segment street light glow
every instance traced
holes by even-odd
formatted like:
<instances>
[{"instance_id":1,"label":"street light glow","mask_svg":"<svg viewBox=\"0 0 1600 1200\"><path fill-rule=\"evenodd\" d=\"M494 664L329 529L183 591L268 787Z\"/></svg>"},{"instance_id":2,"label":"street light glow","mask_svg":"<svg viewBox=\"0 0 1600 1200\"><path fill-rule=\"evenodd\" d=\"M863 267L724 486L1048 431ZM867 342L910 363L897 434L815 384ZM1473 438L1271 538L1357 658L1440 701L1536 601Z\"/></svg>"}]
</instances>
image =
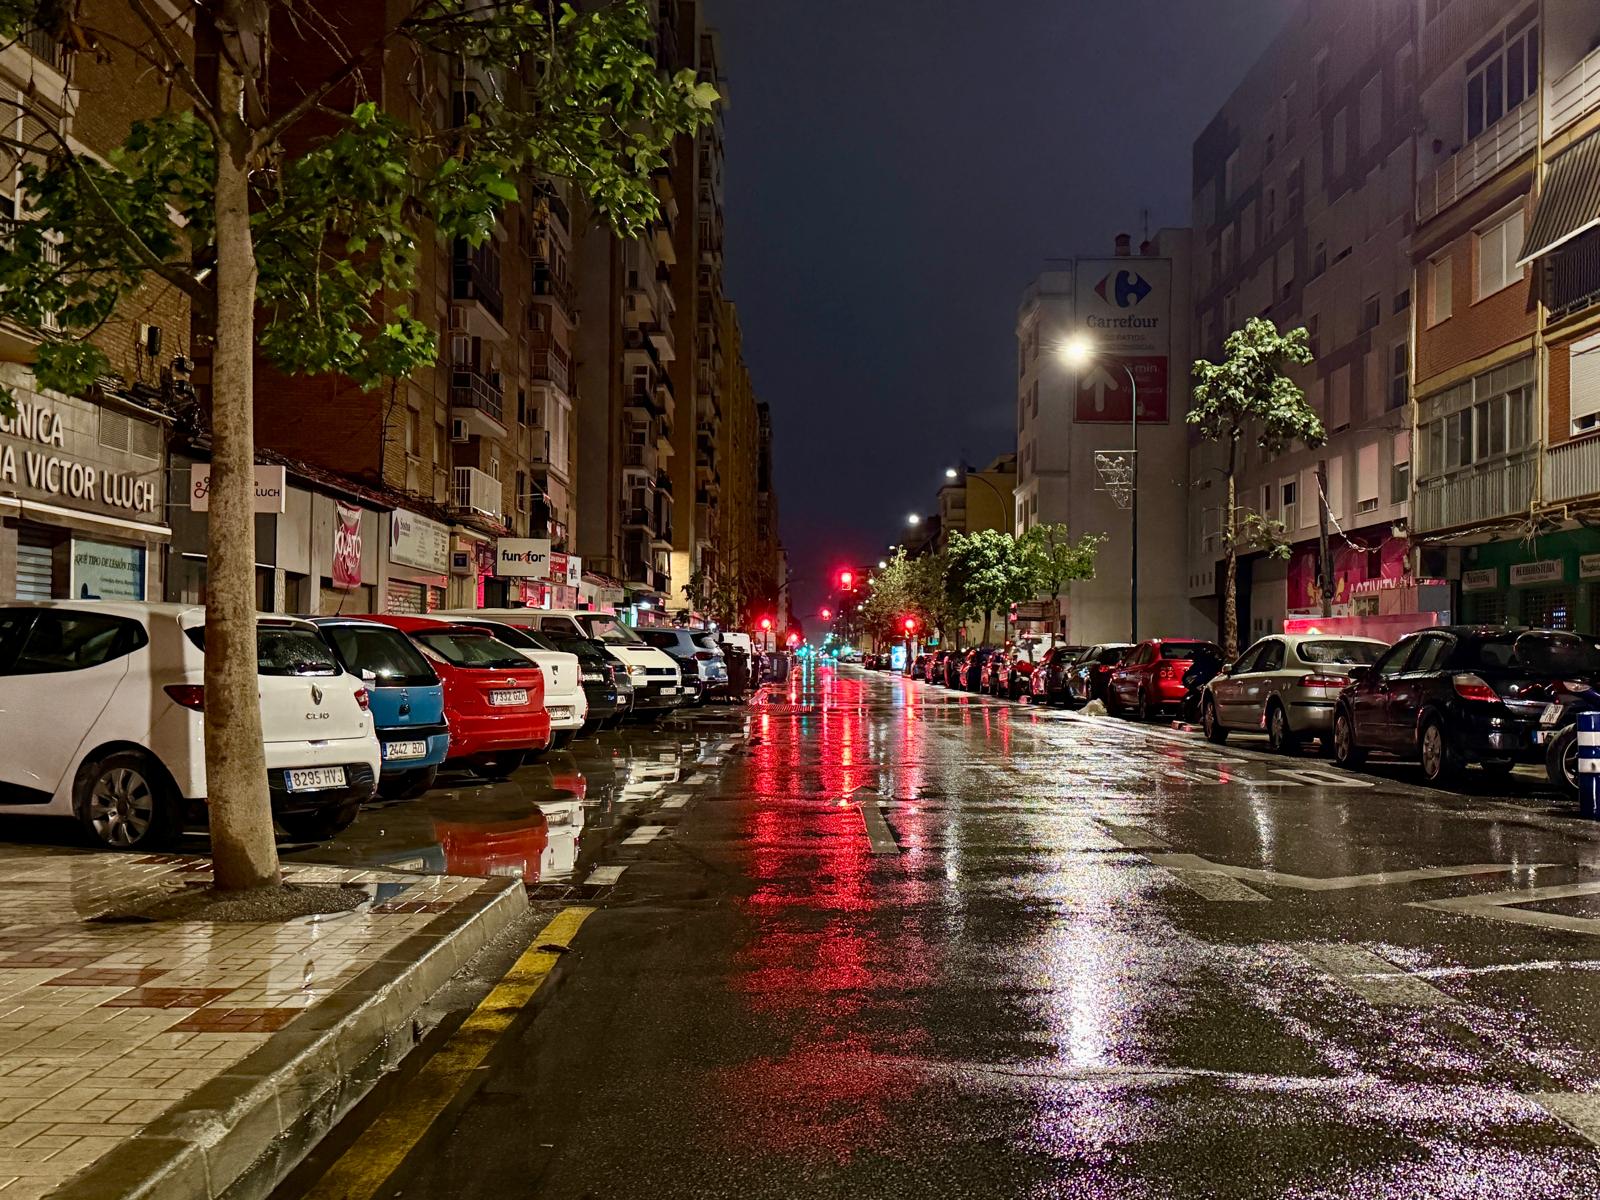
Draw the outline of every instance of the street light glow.
<instances>
[{"instance_id":1,"label":"street light glow","mask_svg":"<svg viewBox=\"0 0 1600 1200\"><path fill-rule=\"evenodd\" d=\"M879 560L878 565L878 569L886 569L888 564L886 560Z\"/></svg>"},{"instance_id":2,"label":"street light glow","mask_svg":"<svg viewBox=\"0 0 1600 1200\"><path fill-rule=\"evenodd\" d=\"M953 480L958 478L959 472L955 467L950 467L945 470L945 478Z\"/></svg>"},{"instance_id":3,"label":"street light glow","mask_svg":"<svg viewBox=\"0 0 1600 1200\"><path fill-rule=\"evenodd\" d=\"M914 513L908 515L908 524L911 526L916 526L920 524L922 520L921 515Z\"/></svg>"},{"instance_id":4,"label":"street light glow","mask_svg":"<svg viewBox=\"0 0 1600 1200\"><path fill-rule=\"evenodd\" d=\"M1080 367L1088 363L1094 353L1094 347L1091 341L1085 336L1080 334L1072 337L1060 346L1059 355L1069 366Z\"/></svg>"}]
</instances>

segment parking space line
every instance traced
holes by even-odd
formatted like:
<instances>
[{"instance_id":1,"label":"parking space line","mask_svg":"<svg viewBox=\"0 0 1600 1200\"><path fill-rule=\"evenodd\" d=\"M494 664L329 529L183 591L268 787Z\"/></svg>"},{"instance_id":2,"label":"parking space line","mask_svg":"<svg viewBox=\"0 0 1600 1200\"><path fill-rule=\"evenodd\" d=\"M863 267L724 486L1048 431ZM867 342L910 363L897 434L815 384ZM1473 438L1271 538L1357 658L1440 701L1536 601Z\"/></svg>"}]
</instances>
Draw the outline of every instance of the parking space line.
<instances>
[{"instance_id":1,"label":"parking space line","mask_svg":"<svg viewBox=\"0 0 1600 1200\"><path fill-rule=\"evenodd\" d=\"M585 880L586 885L603 886L615 885L627 869L626 865L605 865L593 868Z\"/></svg>"},{"instance_id":2,"label":"parking space line","mask_svg":"<svg viewBox=\"0 0 1600 1200\"><path fill-rule=\"evenodd\" d=\"M660 806L663 809L680 809L686 806L691 797L687 794L683 793L677 793L666 798Z\"/></svg>"},{"instance_id":3,"label":"parking space line","mask_svg":"<svg viewBox=\"0 0 1600 1200\"><path fill-rule=\"evenodd\" d=\"M665 831L665 826L659 825L641 825L620 844L627 846L634 846L647 844Z\"/></svg>"},{"instance_id":4,"label":"parking space line","mask_svg":"<svg viewBox=\"0 0 1600 1200\"><path fill-rule=\"evenodd\" d=\"M1529 1093L1528 1098L1551 1116L1591 1143L1600 1144L1600 1093Z\"/></svg>"},{"instance_id":5,"label":"parking space line","mask_svg":"<svg viewBox=\"0 0 1600 1200\"><path fill-rule=\"evenodd\" d=\"M901 853L900 847L881 809L877 797L865 796L860 801L858 807L863 819L869 842L870 850L873 855L897 855Z\"/></svg>"},{"instance_id":6,"label":"parking space line","mask_svg":"<svg viewBox=\"0 0 1600 1200\"><path fill-rule=\"evenodd\" d=\"M1183 867L1160 866L1163 872L1207 900L1215 902L1268 902L1270 898L1227 875L1212 871Z\"/></svg>"},{"instance_id":7,"label":"parking space line","mask_svg":"<svg viewBox=\"0 0 1600 1200\"><path fill-rule=\"evenodd\" d=\"M1375 1006L1420 1008L1439 1007L1454 1003L1447 994L1415 977L1393 963L1363 948L1335 943L1296 943L1292 948L1305 960L1330 976L1333 980Z\"/></svg>"}]
</instances>

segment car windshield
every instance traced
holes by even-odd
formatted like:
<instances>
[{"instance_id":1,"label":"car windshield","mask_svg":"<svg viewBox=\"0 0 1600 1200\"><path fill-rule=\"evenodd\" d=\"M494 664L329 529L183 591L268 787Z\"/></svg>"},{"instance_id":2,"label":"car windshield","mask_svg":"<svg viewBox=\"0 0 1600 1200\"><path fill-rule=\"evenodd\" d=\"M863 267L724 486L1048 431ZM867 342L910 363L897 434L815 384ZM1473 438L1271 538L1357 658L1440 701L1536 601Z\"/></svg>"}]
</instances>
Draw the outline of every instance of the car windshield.
<instances>
[{"instance_id":1,"label":"car windshield","mask_svg":"<svg viewBox=\"0 0 1600 1200\"><path fill-rule=\"evenodd\" d=\"M608 614L579 614L576 619L585 627L591 637L607 644L622 645L638 645L645 644L635 631Z\"/></svg>"},{"instance_id":2,"label":"car windshield","mask_svg":"<svg viewBox=\"0 0 1600 1200\"><path fill-rule=\"evenodd\" d=\"M436 632L431 630L413 632L412 637L430 654L458 668L471 669L521 669L530 667L528 660L511 647L485 632L460 628L445 628Z\"/></svg>"},{"instance_id":3,"label":"car windshield","mask_svg":"<svg viewBox=\"0 0 1600 1200\"><path fill-rule=\"evenodd\" d=\"M698 648L709 651L720 652L720 647L714 635L708 633L692 635L691 639Z\"/></svg>"},{"instance_id":4,"label":"car windshield","mask_svg":"<svg viewBox=\"0 0 1600 1200\"><path fill-rule=\"evenodd\" d=\"M1338 640L1322 640L1300 643L1297 652L1303 662L1320 665L1372 665L1387 647L1378 643Z\"/></svg>"},{"instance_id":5,"label":"car windshield","mask_svg":"<svg viewBox=\"0 0 1600 1200\"><path fill-rule=\"evenodd\" d=\"M1127 655L1129 647L1121 646L1103 648L1093 655L1094 661L1103 664L1116 664L1121 662Z\"/></svg>"},{"instance_id":6,"label":"car windshield","mask_svg":"<svg viewBox=\"0 0 1600 1200\"><path fill-rule=\"evenodd\" d=\"M342 674L342 667L333 650L318 632L300 627L258 624L257 632L258 674L265 676L324 676ZM205 646L205 626L196 626L185 631L191 642L204 652Z\"/></svg>"},{"instance_id":7,"label":"car windshield","mask_svg":"<svg viewBox=\"0 0 1600 1200\"><path fill-rule=\"evenodd\" d=\"M542 634L540 640L548 643L549 647L557 651L574 654L584 663L608 663L610 658L598 643L583 638L558 636L553 634Z\"/></svg>"},{"instance_id":8,"label":"car windshield","mask_svg":"<svg viewBox=\"0 0 1600 1200\"><path fill-rule=\"evenodd\" d=\"M1162 658L1176 660L1189 660L1202 653L1209 653L1220 658L1220 652L1213 644L1206 642L1163 642L1160 646L1160 654Z\"/></svg>"},{"instance_id":9,"label":"car windshield","mask_svg":"<svg viewBox=\"0 0 1600 1200\"><path fill-rule=\"evenodd\" d=\"M1466 648L1469 662L1477 666L1552 676L1573 676L1584 679L1600 678L1600 646L1592 639L1564 632L1529 632L1485 637Z\"/></svg>"},{"instance_id":10,"label":"car windshield","mask_svg":"<svg viewBox=\"0 0 1600 1200\"><path fill-rule=\"evenodd\" d=\"M331 638L347 665L355 672L370 671L380 686L431 686L438 682L436 673L412 642L401 631L374 625L335 625L324 627L324 633Z\"/></svg>"},{"instance_id":11,"label":"car windshield","mask_svg":"<svg viewBox=\"0 0 1600 1200\"><path fill-rule=\"evenodd\" d=\"M473 621L466 624L482 630L507 645L520 649L544 649L529 632L498 622L481 622Z\"/></svg>"}]
</instances>

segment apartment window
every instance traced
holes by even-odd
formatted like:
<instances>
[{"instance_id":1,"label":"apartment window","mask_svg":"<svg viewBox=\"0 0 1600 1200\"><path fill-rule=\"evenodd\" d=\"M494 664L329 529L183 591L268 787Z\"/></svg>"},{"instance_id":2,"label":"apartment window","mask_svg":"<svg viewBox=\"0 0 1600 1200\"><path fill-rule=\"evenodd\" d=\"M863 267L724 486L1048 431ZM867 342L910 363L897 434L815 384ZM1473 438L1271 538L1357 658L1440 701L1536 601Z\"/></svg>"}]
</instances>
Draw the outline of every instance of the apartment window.
<instances>
[{"instance_id":1,"label":"apartment window","mask_svg":"<svg viewBox=\"0 0 1600 1200\"><path fill-rule=\"evenodd\" d=\"M1348 136L1347 123L1347 111L1342 109L1334 115L1330 125L1330 168L1333 176L1338 177L1345 173L1347 165Z\"/></svg>"},{"instance_id":2,"label":"apartment window","mask_svg":"<svg viewBox=\"0 0 1600 1200\"><path fill-rule=\"evenodd\" d=\"M1286 192L1286 203L1291 213L1298 212L1301 206L1303 197L1303 164L1298 161L1291 168L1287 177Z\"/></svg>"},{"instance_id":3,"label":"apartment window","mask_svg":"<svg viewBox=\"0 0 1600 1200\"><path fill-rule=\"evenodd\" d=\"M1376 75L1362 88L1358 113L1359 124L1358 137L1360 147L1363 154L1377 147L1381 137L1382 123L1382 75Z\"/></svg>"},{"instance_id":4,"label":"apartment window","mask_svg":"<svg viewBox=\"0 0 1600 1200\"><path fill-rule=\"evenodd\" d=\"M1408 501L1410 473L1410 432L1406 431L1395 435L1393 444L1390 486L1390 504L1399 504Z\"/></svg>"},{"instance_id":5,"label":"apartment window","mask_svg":"<svg viewBox=\"0 0 1600 1200\"><path fill-rule=\"evenodd\" d=\"M1328 426L1332 432L1349 426L1351 417L1350 371L1348 366L1340 366L1328 376Z\"/></svg>"},{"instance_id":6,"label":"apartment window","mask_svg":"<svg viewBox=\"0 0 1600 1200\"><path fill-rule=\"evenodd\" d=\"M1388 398L1388 409L1392 410L1404 407L1409 399L1409 369L1408 342L1403 340L1393 346L1391 352Z\"/></svg>"},{"instance_id":7,"label":"apartment window","mask_svg":"<svg viewBox=\"0 0 1600 1200\"><path fill-rule=\"evenodd\" d=\"M1380 323L1382 315L1381 297L1377 294L1372 294L1363 302L1361 324L1361 330L1365 332L1374 329Z\"/></svg>"},{"instance_id":8,"label":"apartment window","mask_svg":"<svg viewBox=\"0 0 1600 1200\"><path fill-rule=\"evenodd\" d=\"M1236 237L1235 228L1231 223L1222 230L1221 241L1221 264L1223 273L1233 273L1237 261L1236 252Z\"/></svg>"},{"instance_id":9,"label":"apartment window","mask_svg":"<svg viewBox=\"0 0 1600 1200\"><path fill-rule=\"evenodd\" d=\"M1379 445L1375 442L1359 448L1357 464L1357 512L1362 514L1369 513L1377 509L1379 505Z\"/></svg>"},{"instance_id":10,"label":"apartment window","mask_svg":"<svg viewBox=\"0 0 1600 1200\"><path fill-rule=\"evenodd\" d=\"M1237 326L1238 296L1237 291L1231 290L1224 295L1223 302L1223 313L1224 337L1235 330Z\"/></svg>"},{"instance_id":11,"label":"apartment window","mask_svg":"<svg viewBox=\"0 0 1600 1200\"><path fill-rule=\"evenodd\" d=\"M1274 510L1274 495L1277 487L1271 483L1263 485L1260 489L1260 511L1262 515L1270 516Z\"/></svg>"},{"instance_id":12,"label":"apartment window","mask_svg":"<svg viewBox=\"0 0 1600 1200\"><path fill-rule=\"evenodd\" d=\"M1278 106L1278 125L1282 143L1286 148L1295 135L1294 101L1296 88L1292 86L1281 95Z\"/></svg>"},{"instance_id":13,"label":"apartment window","mask_svg":"<svg viewBox=\"0 0 1600 1200\"><path fill-rule=\"evenodd\" d=\"M1521 280L1522 272L1515 264L1522 245L1524 233L1524 215L1520 203L1515 211L1478 232L1475 236L1477 263L1477 299L1481 300Z\"/></svg>"},{"instance_id":14,"label":"apartment window","mask_svg":"<svg viewBox=\"0 0 1600 1200\"><path fill-rule=\"evenodd\" d=\"M1469 60L1465 96L1465 137L1470 141L1495 124L1533 94L1538 82L1538 23L1530 23L1519 30L1503 33Z\"/></svg>"},{"instance_id":15,"label":"apartment window","mask_svg":"<svg viewBox=\"0 0 1600 1200\"><path fill-rule=\"evenodd\" d=\"M1433 327L1450 318L1453 310L1453 261L1448 252L1429 262L1427 273L1428 301L1428 324Z\"/></svg>"},{"instance_id":16,"label":"apartment window","mask_svg":"<svg viewBox=\"0 0 1600 1200\"><path fill-rule=\"evenodd\" d=\"M1276 288L1279 298L1286 300L1292 295L1295 273L1295 245L1291 242L1280 247L1276 259Z\"/></svg>"},{"instance_id":17,"label":"apartment window","mask_svg":"<svg viewBox=\"0 0 1600 1200\"><path fill-rule=\"evenodd\" d=\"M519 424L529 424L525 390L519 388L517 394L517 419Z\"/></svg>"},{"instance_id":18,"label":"apartment window","mask_svg":"<svg viewBox=\"0 0 1600 1200\"><path fill-rule=\"evenodd\" d=\"M1331 75L1328 50L1324 49L1318 52L1313 61L1314 105L1319 110L1326 105L1329 99L1331 87Z\"/></svg>"},{"instance_id":19,"label":"apartment window","mask_svg":"<svg viewBox=\"0 0 1600 1200\"><path fill-rule=\"evenodd\" d=\"M414 456L420 456L420 441L421 437L420 428L421 415L419 411L408 408L406 412L404 438L404 449L407 455Z\"/></svg>"},{"instance_id":20,"label":"apartment window","mask_svg":"<svg viewBox=\"0 0 1600 1200\"><path fill-rule=\"evenodd\" d=\"M1236 148L1229 153L1224 166L1222 201L1224 208L1234 200L1236 196L1238 170L1240 154L1240 149Z\"/></svg>"},{"instance_id":21,"label":"apartment window","mask_svg":"<svg viewBox=\"0 0 1600 1200\"><path fill-rule=\"evenodd\" d=\"M1522 452L1538 441L1534 413L1534 370L1531 356L1471 379L1419 403L1419 424L1425 452L1421 478L1431 478Z\"/></svg>"},{"instance_id":22,"label":"apartment window","mask_svg":"<svg viewBox=\"0 0 1600 1200\"><path fill-rule=\"evenodd\" d=\"M1306 504L1297 506L1301 527L1308 528L1317 524L1321 509L1320 492L1315 467L1308 467L1301 470L1298 491L1308 499Z\"/></svg>"},{"instance_id":23,"label":"apartment window","mask_svg":"<svg viewBox=\"0 0 1600 1200\"><path fill-rule=\"evenodd\" d=\"M1325 241L1320 241L1315 244L1313 253L1312 272L1312 279L1320 278L1326 272L1328 263L1327 256L1327 247Z\"/></svg>"},{"instance_id":24,"label":"apartment window","mask_svg":"<svg viewBox=\"0 0 1600 1200\"><path fill-rule=\"evenodd\" d=\"M1341 457L1333 457L1327 460L1326 468L1327 474L1327 491L1325 499L1330 517L1334 520L1342 520L1346 515L1345 476L1345 459Z\"/></svg>"},{"instance_id":25,"label":"apartment window","mask_svg":"<svg viewBox=\"0 0 1600 1200\"><path fill-rule=\"evenodd\" d=\"M1297 481L1292 478L1282 481L1281 486L1282 508L1282 522L1286 529L1291 531L1296 528L1295 521L1298 508L1298 488Z\"/></svg>"},{"instance_id":26,"label":"apartment window","mask_svg":"<svg viewBox=\"0 0 1600 1200\"><path fill-rule=\"evenodd\" d=\"M1600 428L1600 333L1573 343L1570 350L1569 365L1570 390L1569 395L1569 413L1572 434L1588 433Z\"/></svg>"},{"instance_id":27,"label":"apartment window","mask_svg":"<svg viewBox=\"0 0 1600 1200\"><path fill-rule=\"evenodd\" d=\"M1404 312L1410 307L1411 295L1411 290L1407 288L1396 293L1393 305L1393 313L1398 314Z\"/></svg>"}]
</instances>

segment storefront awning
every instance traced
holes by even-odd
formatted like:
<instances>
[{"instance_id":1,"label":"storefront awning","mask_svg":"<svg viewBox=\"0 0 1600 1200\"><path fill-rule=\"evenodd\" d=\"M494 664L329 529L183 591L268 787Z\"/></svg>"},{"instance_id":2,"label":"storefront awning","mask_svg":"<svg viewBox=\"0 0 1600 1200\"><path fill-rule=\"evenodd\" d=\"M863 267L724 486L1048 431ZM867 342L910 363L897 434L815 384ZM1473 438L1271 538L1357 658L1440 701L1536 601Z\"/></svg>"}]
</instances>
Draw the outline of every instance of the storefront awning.
<instances>
[{"instance_id":1,"label":"storefront awning","mask_svg":"<svg viewBox=\"0 0 1600 1200\"><path fill-rule=\"evenodd\" d=\"M1555 250L1567 242L1600 225L1600 133L1592 134L1552 160L1520 256L1518 267Z\"/></svg>"},{"instance_id":2,"label":"storefront awning","mask_svg":"<svg viewBox=\"0 0 1600 1200\"><path fill-rule=\"evenodd\" d=\"M137 535L163 541L171 540L172 532L169 526L124 519L38 501L0 495L0 510L7 510L34 517L46 522L88 525L120 536Z\"/></svg>"}]
</instances>

